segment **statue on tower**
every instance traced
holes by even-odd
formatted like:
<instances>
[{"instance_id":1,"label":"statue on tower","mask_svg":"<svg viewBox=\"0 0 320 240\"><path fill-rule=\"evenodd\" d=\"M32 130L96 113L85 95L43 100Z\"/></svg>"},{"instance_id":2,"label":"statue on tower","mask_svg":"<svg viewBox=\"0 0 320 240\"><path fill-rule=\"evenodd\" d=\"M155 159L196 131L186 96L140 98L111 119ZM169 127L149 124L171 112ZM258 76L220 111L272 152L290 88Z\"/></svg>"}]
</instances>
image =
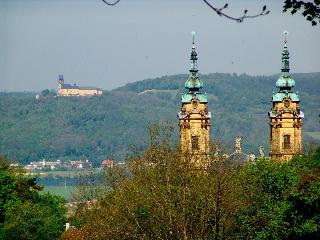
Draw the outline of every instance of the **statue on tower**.
<instances>
[{"instance_id":1,"label":"statue on tower","mask_svg":"<svg viewBox=\"0 0 320 240\"><path fill-rule=\"evenodd\" d=\"M265 154L264 153L264 148L261 144L261 146L259 146L259 154L261 158L264 158Z\"/></svg>"},{"instance_id":2,"label":"statue on tower","mask_svg":"<svg viewBox=\"0 0 320 240\"><path fill-rule=\"evenodd\" d=\"M214 151L213 158L215 162L219 161L219 154L220 150L219 149L219 145L218 144L214 144Z\"/></svg>"},{"instance_id":3,"label":"statue on tower","mask_svg":"<svg viewBox=\"0 0 320 240\"><path fill-rule=\"evenodd\" d=\"M235 140L235 145L236 153L241 153L242 151L241 144L243 137L241 136L237 136Z\"/></svg>"}]
</instances>

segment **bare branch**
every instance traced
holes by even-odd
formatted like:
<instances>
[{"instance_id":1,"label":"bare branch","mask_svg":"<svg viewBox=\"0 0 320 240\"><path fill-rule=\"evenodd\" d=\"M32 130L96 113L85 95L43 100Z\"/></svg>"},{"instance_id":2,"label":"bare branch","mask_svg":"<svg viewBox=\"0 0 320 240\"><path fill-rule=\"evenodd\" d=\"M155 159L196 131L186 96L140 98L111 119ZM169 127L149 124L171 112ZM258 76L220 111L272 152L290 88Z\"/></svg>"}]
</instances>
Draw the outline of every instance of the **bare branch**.
<instances>
[{"instance_id":1,"label":"bare branch","mask_svg":"<svg viewBox=\"0 0 320 240\"><path fill-rule=\"evenodd\" d=\"M116 2L111 3L107 2L109 1L103 0L102 0L104 3L110 6L113 6L119 3L121 1L119 0L114 1Z\"/></svg>"},{"instance_id":2,"label":"bare branch","mask_svg":"<svg viewBox=\"0 0 320 240\"><path fill-rule=\"evenodd\" d=\"M244 22L242 21L246 18L255 18L261 16L263 16L269 14L270 11L267 11L267 7L265 6L263 6L263 8L261 12L255 15L246 15L248 11L249 10L244 10L244 12L243 16L239 17L233 17L224 13L223 10L227 8L228 6L228 4L225 4L225 6L221 8L217 8L215 7L206 0L203 0L208 6L220 16L226 17L226 18L239 22Z\"/></svg>"},{"instance_id":3,"label":"bare branch","mask_svg":"<svg viewBox=\"0 0 320 240\"><path fill-rule=\"evenodd\" d=\"M225 10L229 6L227 2L223 7L219 8L215 7L206 0L203 0L209 7L219 15L238 22L244 22L242 21L246 18L255 18L261 16L263 16L269 14L270 11L267 11L267 7L265 6L263 6L262 11L259 13L255 15L247 15L248 10L246 8L244 11L243 15L240 17L233 17L223 12L223 10ZM121 1L119 0L114 1L116 2L111 3L106 0L101 0L105 3L110 6L113 6L119 3Z\"/></svg>"}]
</instances>

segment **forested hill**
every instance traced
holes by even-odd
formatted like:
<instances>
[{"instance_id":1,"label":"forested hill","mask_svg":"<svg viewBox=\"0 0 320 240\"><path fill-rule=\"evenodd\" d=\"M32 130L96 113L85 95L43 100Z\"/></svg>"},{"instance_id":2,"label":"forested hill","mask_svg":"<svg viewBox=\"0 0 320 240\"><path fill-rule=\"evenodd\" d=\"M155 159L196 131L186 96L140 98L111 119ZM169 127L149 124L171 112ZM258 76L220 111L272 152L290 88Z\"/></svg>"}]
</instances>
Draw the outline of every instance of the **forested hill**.
<instances>
[{"instance_id":1,"label":"forested hill","mask_svg":"<svg viewBox=\"0 0 320 240\"><path fill-rule=\"evenodd\" d=\"M184 85L187 75L173 75L131 83L111 91L105 91L102 97L59 97L36 100L34 95L27 93L0 93L0 153L10 159L24 163L41 159L78 159L89 158L97 163L103 159L109 158L122 159L129 150L131 145L144 146L148 140L147 133L147 126L149 122L159 120L172 122L175 127L175 138L177 142L178 130L176 115L180 107L180 94L185 91ZM244 136L243 145L244 150L256 152L260 144L268 148L269 127L267 113L270 109L272 92L277 90L274 86L278 76L255 76L214 73L200 76L205 85L203 91L207 92L209 103L209 109L212 113L212 136L223 140L228 143L233 144L235 136L240 135ZM308 73L306 74L291 74L297 83L294 91L298 91L302 102L301 107L305 114L304 129L304 139L320 142L320 126L319 122L320 106L320 73Z\"/></svg>"}]
</instances>

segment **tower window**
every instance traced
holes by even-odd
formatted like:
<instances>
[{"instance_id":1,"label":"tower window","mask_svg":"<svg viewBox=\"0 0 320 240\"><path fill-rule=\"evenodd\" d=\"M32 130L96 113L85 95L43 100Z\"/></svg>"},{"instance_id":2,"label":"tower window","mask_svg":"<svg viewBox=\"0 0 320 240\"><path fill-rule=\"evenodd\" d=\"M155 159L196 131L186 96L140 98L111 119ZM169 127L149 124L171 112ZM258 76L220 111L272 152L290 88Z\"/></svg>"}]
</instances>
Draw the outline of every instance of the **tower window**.
<instances>
[{"instance_id":1,"label":"tower window","mask_svg":"<svg viewBox=\"0 0 320 240\"><path fill-rule=\"evenodd\" d=\"M199 150L199 137L197 136L192 136L191 138L192 150Z\"/></svg>"},{"instance_id":2,"label":"tower window","mask_svg":"<svg viewBox=\"0 0 320 240\"><path fill-rule=\"evenodd\" d=\"M284 135L284 149L290 149L290 135Z\"/></svg>"}]
</instances>

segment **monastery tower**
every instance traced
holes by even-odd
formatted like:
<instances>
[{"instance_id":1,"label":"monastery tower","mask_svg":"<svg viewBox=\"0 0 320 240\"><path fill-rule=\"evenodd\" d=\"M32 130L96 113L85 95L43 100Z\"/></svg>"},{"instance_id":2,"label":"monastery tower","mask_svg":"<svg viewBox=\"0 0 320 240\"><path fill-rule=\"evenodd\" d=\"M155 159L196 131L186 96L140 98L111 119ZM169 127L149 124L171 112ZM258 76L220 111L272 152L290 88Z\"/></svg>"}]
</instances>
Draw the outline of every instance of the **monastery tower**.
<instances>
[{"instance_id":1,"label":"monastery tower","mask_svg":"<svg viewBox=\"0 0 320 240\"><path fill-rule=\"evenodd\" d=\"M295 82L289 73L289 53L287 49L287 32L285 32L285 37L284 48L282 54L282 62L281 75L276 83L276 87L279 89L278 92L273 94L271 111L268 113L270 121L270 158L281 161L289 161L295 154L300 155L302 154L302 142L301 138L302 132L302 120L304 115L299 106L300 101L298 93L294 93L292 89L295 85Z\"/></svg>"},{"instance_id":2,"label":"monastery tower","mask_svg":"<svg viewBox=\"0 0 320 240\"><path fill-rule=\"evenodd\" d=\"M183 153L188 153L192 155L191 159L197 166L206 166L209 162L210 146L209 139L210 141L209 134L211 114L212 113L208 112L207 105L208 101L205 93L203 93L199 90L203 88L203 82L200 80L197 67L197 56L194 38L194 32L193 35L193 44L191 54L191 65L189 78L185 81L185 88L189 91L181 96L181 110L178 114L180 133L180 151Z\"/></svg>"}]
</instances>

